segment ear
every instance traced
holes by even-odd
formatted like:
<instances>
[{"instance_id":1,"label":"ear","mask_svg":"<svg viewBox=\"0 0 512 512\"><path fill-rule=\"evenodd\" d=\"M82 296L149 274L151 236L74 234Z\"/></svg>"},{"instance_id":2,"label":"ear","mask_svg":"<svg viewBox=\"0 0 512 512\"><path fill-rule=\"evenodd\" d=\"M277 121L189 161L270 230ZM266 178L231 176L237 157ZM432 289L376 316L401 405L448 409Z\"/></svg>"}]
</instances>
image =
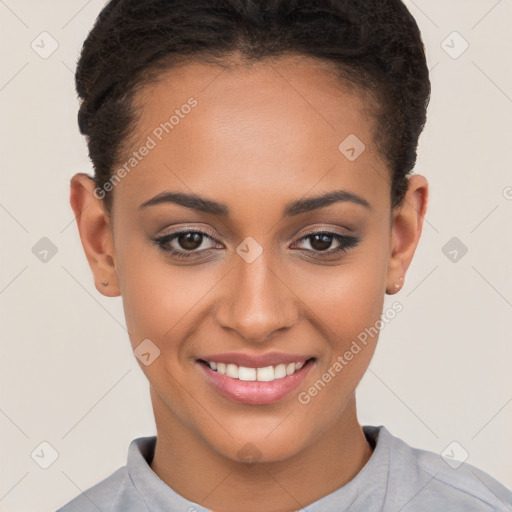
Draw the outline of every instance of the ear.
<instances>
[{"instance_id":1,"label":"ear","mask_svg":"<svg viewBox=\"0 0 512 512\"><path fill-rule=\"evenodd\" d=\"M101 293L106 296L112 297L120 295L118 280L115 265L115 259L113 237L110 227L110 219L103 205L103 201L94 194L96 186L92 178L84 173L78 173L73 176L70 183L70 203L74 213L81 240L88 262L93 274L96 288Z\"/></svg>"},{"instance_id":2,"label":"ear","mask_svg":"<svg viewBox=\"0 0 512 512\"><path fill-rule=\"evenodd\" d=\"M386 293L391 295L397 292L402 288L407 270L411 262L421 235L424 217L427 209L428 195L428 182L422 175L413 175L408 180L408 190L401 204L397 206L393 214L393 218L391 234L391 251L388 269Z\"/></svg>"}]
</instances>

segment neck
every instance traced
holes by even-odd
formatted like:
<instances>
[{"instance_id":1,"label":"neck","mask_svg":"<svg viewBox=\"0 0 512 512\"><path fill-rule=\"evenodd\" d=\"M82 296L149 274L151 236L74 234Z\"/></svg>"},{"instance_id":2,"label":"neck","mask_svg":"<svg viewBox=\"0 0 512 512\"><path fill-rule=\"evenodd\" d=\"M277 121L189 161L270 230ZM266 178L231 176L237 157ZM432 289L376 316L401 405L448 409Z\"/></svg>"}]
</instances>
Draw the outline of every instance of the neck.
<instances>
[{"instance_id":1,"label":"neck","mask_svg":"<svg viewBox=\"0 0 512 512\"><path fill-rule=\"evenodd\" d=\"M151 393L157 428L157 440L154 457L150 465L157 476L176 492L187 499L217 512L251 512L256 508L270 512L291 512L299 510L333 492L353 479L370 458L372 451L357 420L354 396L349 402L338 422L305 449L286 459L273 462L256 463L249 465L227 458L215 451L190 429L169 412L160 401L156 393Z\"/></svg>"}]
</instances>

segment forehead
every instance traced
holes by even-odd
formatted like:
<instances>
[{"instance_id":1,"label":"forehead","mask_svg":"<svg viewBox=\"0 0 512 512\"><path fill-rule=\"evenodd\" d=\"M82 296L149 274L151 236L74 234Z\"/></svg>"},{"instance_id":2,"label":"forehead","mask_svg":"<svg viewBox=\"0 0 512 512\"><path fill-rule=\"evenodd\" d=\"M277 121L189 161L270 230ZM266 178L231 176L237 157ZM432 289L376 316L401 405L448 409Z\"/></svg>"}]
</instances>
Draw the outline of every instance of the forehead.
<instances>
[{"instance_id":1,"label":"forehead","mask_svg":"<svg viewBox=\"0 0 512 512\"><path fill-rule=\"evenodd\" d=\"M318 191L345 188L361 194L366 190L385 205L390 186L382 177L387 171L374 145L375 121L371 114L371 102L362 92L339 81L328 64L305 58L286 57L266 60L251 65L239 64L229 68L198 62L179 65L162 74L157 82L144 87L135 99L141 114L135 131L136 139L122 164L127 162L133 152L144 146L152 146L114 191L132 200L146 199L165 190L178 190L216 197L228 202L238 190L240 196L261 194L280 203L291 198L301 197L318 184ZM356 159L347 158L353 148L362 154Z\"/></svg>"}]
</instances>

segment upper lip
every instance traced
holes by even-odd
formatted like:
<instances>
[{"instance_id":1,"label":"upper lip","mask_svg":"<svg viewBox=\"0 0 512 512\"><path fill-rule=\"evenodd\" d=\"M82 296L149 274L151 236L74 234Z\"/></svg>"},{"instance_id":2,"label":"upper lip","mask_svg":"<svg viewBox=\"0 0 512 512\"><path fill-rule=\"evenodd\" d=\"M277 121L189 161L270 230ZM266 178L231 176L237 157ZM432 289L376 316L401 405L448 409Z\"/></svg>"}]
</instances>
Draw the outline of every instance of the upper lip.
<instances>
[{"instance_id":1,"label":"upper lip","mask_svg":"<svg viewBox=\"0 0 512 512\"><path fill-rule=\"evenodd\" d=\"M273 352L261 355L256 355L245 353L239 353L234 352L230 353L226 353L216 354L200 357L200 360L219 363L231 364L251 368L260 368L270 366L276 366L280 364L285 364L301 362L305 362L314 356L307 355Z\"/></svg>"}]
</instances>

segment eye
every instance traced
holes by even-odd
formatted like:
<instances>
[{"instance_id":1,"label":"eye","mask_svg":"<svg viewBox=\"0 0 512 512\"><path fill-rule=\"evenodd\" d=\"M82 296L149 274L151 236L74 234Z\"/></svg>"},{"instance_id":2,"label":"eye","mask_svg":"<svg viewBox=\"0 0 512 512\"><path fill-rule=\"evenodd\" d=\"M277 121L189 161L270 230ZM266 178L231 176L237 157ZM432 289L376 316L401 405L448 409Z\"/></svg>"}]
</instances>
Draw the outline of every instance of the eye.
<instances>
[{"instance_id":1,"label":"eye","mask_svg":"<svg viewBox=\"0 0 512 512\"><path fill-rule=\"evenodd\" d=\"M163 250L171 254L171 256L179 258L187 258L196 256L200 253L208 252L219 245L212 237L204 232L196 230L184 230L165 235L154 239L155 243Z\"/></svg>"},{"instance_id":2,"label":"eye","mask_svg":"<svg viewBox=\"0 0 512 512\"><path fill-rule=\"evenodd\" d=\"M299 243L302 241L307 243L305 244L310 246L305 248L307 251L312 252L321 257L331 256L343 252L345 252L359 244L359 238L352 236L326 231L319 231L317 232L309 233L300 239ZM334 243L335 249L330 249Z\"/></svg>"},{"instance_id":3,"label":"eye","mask_svg":"<svg viewBox=\"0 0 512 512\"><path fill-rule=\"evenodd\" d=\"M187 258L196 257L203 253L210 253L213 249L224 248L213 237L202 231L198 230L182 230L155 238L154 241L162 250L176 258ZM351 248L355 247L359 242L359 238L334 232L322 231L305 234L297 243L305 243L310 246L301 248L307 251L311 252L320 257L329 257L347 251ZM330 248L335 244L335 249Z\"/></svg>"}]
</instances>

